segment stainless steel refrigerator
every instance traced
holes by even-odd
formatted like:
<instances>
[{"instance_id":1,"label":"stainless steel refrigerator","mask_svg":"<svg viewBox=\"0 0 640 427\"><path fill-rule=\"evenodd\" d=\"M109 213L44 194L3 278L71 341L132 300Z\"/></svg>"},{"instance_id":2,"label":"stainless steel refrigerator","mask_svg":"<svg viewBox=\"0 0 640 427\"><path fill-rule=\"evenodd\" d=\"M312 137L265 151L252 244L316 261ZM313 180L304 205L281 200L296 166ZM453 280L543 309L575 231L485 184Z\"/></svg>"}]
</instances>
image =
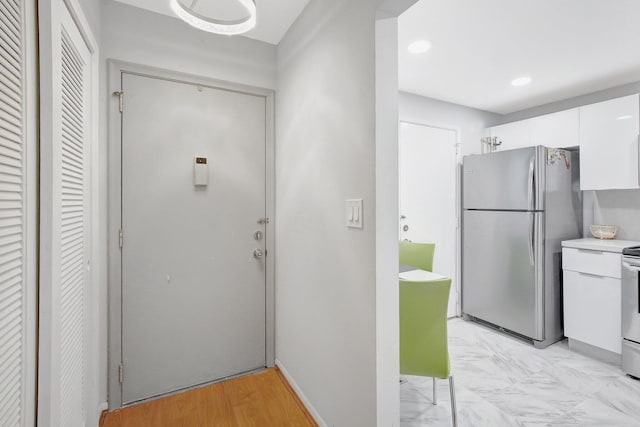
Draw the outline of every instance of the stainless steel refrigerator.
<instances>
[{"instance_id":1,"label":"stainless steel refrigerator","mask_svg":"<svg viewBox=\"0 0 640 427\"><path fill-rule=\"evenodd\" d=\"M525 339L542 348L562 338L561 241L580 237L582 232L582 202L579 187L579 153L537 146L478 155L465 156L463 162L462 217L462 311L465 318L480 321Z\"/></svg>"}]
</instances>

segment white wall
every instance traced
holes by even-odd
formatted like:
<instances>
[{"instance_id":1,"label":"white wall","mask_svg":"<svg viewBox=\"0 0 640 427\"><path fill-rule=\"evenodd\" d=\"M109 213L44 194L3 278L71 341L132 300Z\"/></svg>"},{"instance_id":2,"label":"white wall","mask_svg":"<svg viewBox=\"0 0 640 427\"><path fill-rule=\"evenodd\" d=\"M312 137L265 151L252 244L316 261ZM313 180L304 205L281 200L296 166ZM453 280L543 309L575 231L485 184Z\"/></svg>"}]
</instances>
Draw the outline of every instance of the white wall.
<instances>
[{"instance_id":1,"label":"white wall","mask_svg":"<svg viewBox=\"0 0 640 427\"><path fill-rule=\"evenodd\" d=\"M591 224L617 225L619 228L617 239L640 241L640 190L608 190L606 191L591 191L585 193L592 193L584 199L585 221L585 235L590 237L588 229Z\"/></svg>"},{"instance_id":2,"label":"white wall","mask_svg":"<svg viewBox=\"0 0 640 427\"><path fill-rule=\"evenodd\" d=\"M103 57L115 59L212 78L264 88L274 89L276 82L276 47L270 44L242 37L219 36L194 29L178 19L150 12L111 0L103 2L102 18L103 34Z\"/></svg>"},{"instance_id":3,"label":"white wall","mask_svg":"<svg viewBox=\"0 0 640 427\"><path fill-rule=\"evenodd\" d=\"M99 45L101 40L101 18L102 4L104 0L78 0L78 4L80 5L89 25L91 28L94 37Z\"/></svg>"},{"instance_id":4,"label":"white wall","mask_svg":"<svg viewBox=\"0 0 640 427\"><path fill-rule=\"evenodd\" d=\"M276 230L276 362L285 369L315 414L320 416L327 426L376 426L376 315L375 186L375 115L374 37L375 2L364 0L312 0L279 45L276 120ZM362 197L364 209L364 229L347 229L345 222L345 199Z\"/></svg>"},{"instance_id":5,"label":"white wall","mask_svg":"<svg viewBox=\"0 0 640 427\"><path fill-rule=\"evenodd\" d=\"M486 128L494 124L501 116L497 114L484 111L404 92L400 92L399 105L400 120L405 121L457 129L458 131L463 155L480 153L481 149L480 139L488 135Z\"/></svg>"},{"instance_id":6,"label":"white wall","mask_svg":"<svg viewBox=\"0 0 640 427\"><path fill-rule=\"evenodd\" d=\"M108 330L107 246L110 239L113 243L117 236L107 236L107 173L108 141L107 128L109 96L107 69L107 59L114 59L258 87L274 89L276 85L276 46L242 37L217 36L196 30L176 19L157 14L109 0L83 0L103 4L100 12L102 31L101 58L101 131L100 162L101 226L101 259L100 308L99 319L100 359L99 363L100 377L100 402L107 402Z\"/></svg>"},{"instance_id":7,"label":"white wall","mask_svg":"<svg viewBox=\"0 0 640 427\"><path fill-rule=\"evenodd\" d=\"M385 4L378 12L378 19L376 23L376 158L375 170L376 246L376 342L377 364L376 370L377 384L377 425L386 427L397 425L400 419L399 356L399 304L398 271L399 255L398 248L399 182L398 139L399 130L398 113L398 24L397 17L409 4L394 0L392 4ZM389 9L385 6L402 9Z\"/></svg>"}]
</instances>

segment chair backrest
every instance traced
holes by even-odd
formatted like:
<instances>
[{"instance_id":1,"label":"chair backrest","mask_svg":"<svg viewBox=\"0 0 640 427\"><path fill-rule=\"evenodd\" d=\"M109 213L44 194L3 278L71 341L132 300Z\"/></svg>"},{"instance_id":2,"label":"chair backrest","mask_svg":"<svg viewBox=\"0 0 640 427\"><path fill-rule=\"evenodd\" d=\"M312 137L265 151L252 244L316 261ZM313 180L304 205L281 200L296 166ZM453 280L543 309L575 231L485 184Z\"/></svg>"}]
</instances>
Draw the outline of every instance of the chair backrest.
<instances>
[{"instance_id":1,"label":"chair backrest","mask_svg":"<svg viewBox=\"0 0 640 427\"><path fill-rule=\"evenodd\" d=\"M447 309L451 283L451 278L425 282L400 281L400 373L404 375L415 375L440 378L447 378L450 372L447 336Z\"/></svg>"},{"instance_id":2,"label":"chair backrest","mask_svg":"<svg viewBox=\"0 0 640 427\"><path fill-rule=\"evenodd\" d=\"M405 242L401 241L399 244L399 258L400 264L414 267L431 272L433 269L433 261L435 249L435 243L421 243Z\"/></svg>"}]
</instances>

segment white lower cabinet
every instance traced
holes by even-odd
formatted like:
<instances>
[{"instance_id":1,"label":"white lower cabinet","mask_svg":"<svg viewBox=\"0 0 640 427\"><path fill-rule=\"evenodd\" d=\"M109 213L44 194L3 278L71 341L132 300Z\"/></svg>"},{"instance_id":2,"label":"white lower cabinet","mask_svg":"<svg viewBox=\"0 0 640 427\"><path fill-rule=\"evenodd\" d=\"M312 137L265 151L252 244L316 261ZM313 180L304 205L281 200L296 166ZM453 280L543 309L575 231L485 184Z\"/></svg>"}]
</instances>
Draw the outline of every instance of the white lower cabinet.
<instances>
[{"instance_id":1,"label":"white lower cabinet","mask_svg":"<svg viewBox=\"0 0 640 427\"><path fill-rule=\"evenodd\" d=\"M566 336L573 339L620 354L621 350L621 283L619 279L564 270L564 316L565 322L564 327Z\"/></svg>"},{"instance_id":2,"label":"white lower cabinet","mask_svg":"<svg viewBox=\"0 0 640 427\"><path fill-rule=\"evenodd\" d=\"M568 338L619 354L621 353L621 281L620 276L621 254L617 253L567 248L563 248L563 266L564 284L563 288L564 332Z\"/></svg>"}]
</instances>

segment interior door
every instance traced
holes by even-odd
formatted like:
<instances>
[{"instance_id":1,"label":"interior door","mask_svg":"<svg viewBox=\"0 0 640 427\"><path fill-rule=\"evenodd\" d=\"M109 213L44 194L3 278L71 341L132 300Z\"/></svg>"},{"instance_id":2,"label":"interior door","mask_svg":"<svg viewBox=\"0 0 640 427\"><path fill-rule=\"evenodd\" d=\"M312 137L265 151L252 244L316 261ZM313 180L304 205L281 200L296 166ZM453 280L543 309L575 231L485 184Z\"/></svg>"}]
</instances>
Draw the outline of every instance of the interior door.
<instances>
[{"instance_id":1,"label":"interior door","mask_svg":"<svg viewBox=\"0 0 640 427\"><path fill-rule=\"evenodd\" d=\"M41 94L40 139L40 238L38 356L40 368L38 374L38 426L80 426L95 423L96 405L93 398L96 371L93 367L96 356L93 338L94 313L92 301L96 282L92 282L91 263L92 250L95 246L92 233L92 223L97 216L93 202L93 149L96 131L93 120L98 103L93 93L97 76L93 65L96 53L92 52L90 31L86 31L71 4L58 0L49 2L39 2L40 42L44 55L40 57Z\"/></svg>"},{"instance_id":2,"label":"interior door","mask_svg":"<svg viewBox=\"0 0 640 427\"><path fill-rule=\"evenodd\" d=\"M421 242L435 243L436 247L433 266L433 271L452 278L452 282L448 310L448 316L452 317L457 315L458 294L457 289L457 209L456 204L457 184L457 136L455 131L427 126L402 122L400 126L399 176L400 190L400 239Z\"/></svg>"},{"instance_id":3,"label":"interior door","mask_svg":"<svg viewBox=\"0 0 640 427\"><path fill-rule=\"evenodd\" d=\"M37 87L33 82L36 62L34 40L36 34L33 4L24 0L3 0L0 4L0 262L2 266L0 275L0 426L23 426L34 425L36 360L35 356L36 328L36 295L37 289L35 277L37 243L34 238L37 233L35 218L37 203L35 199L38 166L35 154L35 126L37 113L34 93Z\"/></svg>"},{"instance_id":4,"label":"interior door","mask_svg":"<svg viewBox=\"0 0 640 427\"><path fill-rule=\"evenodd\" d=\"M122 348L123 376L122 395L124 404L265 367L265 226L259 222L265 215L265 169L266 97L144 76L122 73L122 88L125 94L122 118ZM207 184L195 185L196 176Z\"/></svg>"}]
</instances>

